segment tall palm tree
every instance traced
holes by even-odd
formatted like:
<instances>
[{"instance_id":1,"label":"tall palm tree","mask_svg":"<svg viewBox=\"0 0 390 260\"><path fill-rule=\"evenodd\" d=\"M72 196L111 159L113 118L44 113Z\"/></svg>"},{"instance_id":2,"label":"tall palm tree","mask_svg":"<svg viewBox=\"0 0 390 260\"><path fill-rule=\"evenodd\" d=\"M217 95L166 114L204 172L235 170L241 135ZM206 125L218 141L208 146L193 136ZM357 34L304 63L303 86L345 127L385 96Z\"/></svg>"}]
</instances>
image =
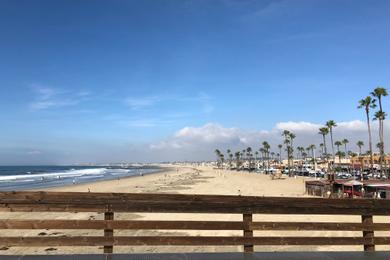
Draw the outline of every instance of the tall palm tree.
<instances>
[{"instance_id":1,"label":"tall palm tree","mask_svg":"<svg viewBox=\"0 0 390 260\"><path fill-rule=\"evenodd\" d=\"M346 139L344 139L341 141L343 145L344 143L344 149L345 147L344 151L346 155L348 155L347 150L347 145L349 142L349 140L345 138Z\"/></svg>"},{"instance_id":2,"label":"tall palm tree","mask_svg":"<svg viewBox=\"0 0 390 260\"><path fill-rule=\"evenodd\" d=\"M293 133L291 131L289 135L291 144L290 147L291 152L290 150L291 162L292 166L294 166L294 149L293 142L296 137L297 136Z\"/></svg>"},{"instance_id":3,"label":"tall palm tree","mask_svg":"<svg viewBox=\"0 0 390 260\"><path fill-rule=\"evenodd\" d=\"M291 155L290 155L292 151L291 147L290 132L291 131L285 130L282 133L283 138L284 136L284 144L286 145L287 157L288 171L288 175L291 176L291 167L290 163Z\"/></svg>"},{"instance_id":4,"label":"tall palm tree","mask_svg":"<svg viewBox=\"0 0 390 260\"><path fill-rule=\"evenodd\" d=\"M267 163L267 172L268 170L270 165L269 161L270 153L270 146L268 142L264 141L263 144L262 142L263 148L265 152Z\"/></svg>"},{"instance_id":5,"label":"tall palm tree","mask_svg":"<svg viewBox=\"0 0 390 260\"><path fill-rule=\"evenodd\" d=\"M386 113L381 111L377 111L374 115L374 120L378 120L379 122L379 137L380 141L378 146L377 144L377 148L379 149L380 158L379 162L380 164L381 178L383 175L383 170L384 152L384 147L382 131L383 129L383 120L385 119L386 115Z\"/></svg>"},{"instance_id":6,"label":"tall palm tree","mask_svg":"<svg viewBox=\"0 0 390 260\"><path fill-rule=\"evenodd\" d=\"M313 160L315 160L314 149L315 151L316 147L314 144L310 144L312 145L308 145L310 146L308 147L311 152L311 153Z\"/></svg>"},{"instance_id":7,"label":"tall palm tree","mask_svg":"<svg viewBox=\"0 0 390 260\"><path fill-rule=\"evenodd\" d=\"M235 152L234 156L235 154L236 164L236 170L239 170L240 166L240 157L241 153L239 152Z\"/></svg>"},{"instance_id":8,"label":"tall palm tree","mask_svg":"<svg viewBox=\"0 0 390 260\"><path fill-rule=\"evenodd\" d=\"M299 146L296 148L298 153L300 156L297 156L297 157L302 159L303 155L301 154L304 152L304 148L300 146Z\"/></svg>"},{"instance_id":9,"label":"tall palm tree","mask_svg":"<svg viewBox=\"0 0 390 260\"><path fill-rule=\"evenodd\" d=\"M342 144L342 142L341 141L337 141L334 143L337 147L337 151L336 155L338 155L339 159L339 163L341 163L341 154L340 147Z\"/></svg>"},{"instance_id":10,"label":"tall palm tree","mask_svg":"<svg viewBox=\"0 0 390 260\"><path fill-rule=\"evenodd\" d=\"M340 147L342 144L342 142L341 141L337 141L334 143L337 147L337 151L340 152Z\"/></svg>"},{"instance_id":11,"label":"tall palm tree","mask_svg":"<svg viewBox=\"0 0 390 260\"><path fill-rule=\"evenodd\" d=\"M384 126L383 123L385 119L386 114L384 113L382 105L382 97L387 96L388 94L386 89L382 87L376 87L371 94L373 97L377 98L379 105L379 110L376 115L377 120L378 118L379 124L379 137L381 145L380 146L380 155L381 171L381 175L383 174L383 170L382 166L384 158L384 129L383 131Z\"/></svg>"},{"instance_id":12,"label":"tall palm tree","mask_svg":"<svg viewBox=\"0 0 390 260\"><path fill-rule=\"evenodd\" d=\"M251 147L247 147L246 150L247 157L248 161L248 169L250 172L252 165L252 149Z\"/></svg>"},{"instance_id":13,"label":"tall palm tree","mask_svg":"<svg viewBox=\"0 0 390 260\"><path fill-rule=\"evenodd\" d=\"M278 145L279 151L279 161L281 161L282 147L284 146L281 144Z\"/></svg>"},{"instance_id":14,"label":"tall palm tree","mask_svg":"<svg viewBox=\"0 0 390 260\"><path fill-rule=\"evenodd\" d=\"M326 141L326 136L329 132L329 128L327 127L321 127L319 130L319 135L320 133L323 137L324 151L324 153L326 158L327 158L327 154Z\"/></svg>"},{"instance_id":15,"label":"tall palm tree","mask_svg":"<svg viewBox=\"0 0 390 260\"><path fill-rule=\"evenodd\" d=\"M324 143L320 143L319 146L321 149L321 153L323 156L324 152Z\"/></svg>"},{"instance_id":16,"label":"tall palm tree","mask_svg":"<svg viewBox=\"0 0 390 260\"><path fill-rule=\"evenodd\" d=\"M219 149L215 149L214 153L216 154L217 158L217 166L219 169L220 165L220 162L222 153L221 153Z\"/></svg>"},{"instance_id":17,"label":"tall palm tree","mask_svg":"<svg viewBox=\"0 0 390 260\"><path fill-rule=\"evenodd\" d=\"M356 170L355 169L354 160L355 162L354 158L358 156L357 154L351 151L348 151L348 155L351 159L352 157L352 170ZM355 171L353 171L354 175L354 180L355 178Z\"/></svg>"},{"instance_id":18,"label":"tall palm tree","mask_svg":"<svg viewBox=\"0 0 390 260\"><path fill-rule=\"evenodd\" d=\"M333 128L337 126L336 122L334 120L330 120L328 121L327 121L325 125L328 127L331 139L332 154L333 156L334 164L335 162L335 155L333 141Z\"/></svg>"},{"instance_id":19,"label":"tall palm tree","mask_svg":"<svg viewBox=\"0 0 390 260\"><path fill-rule=\"evenodd\" d=\"M232 167L232 164L233 154L232 154L230 149L227 149L227 154L229 158L228 163L229 161L229 169L233 168Z\"/></svg>"},{"instance_id":20,"label":"tall palm tree","mask_svg":"<svg viewBox=\"0 0 390 260\"><path fill-rule=\"evenodd\" d=\"M363 141L359 141L355 144L358 146L359 150L359 157L361 154L361 150L364 145L364 142Z\"/></svg>"},{"instance_id":21,"label":"tall palm tree","mask_svg":"<svg viewBox=\"0 0 390 260\"><path fill-rule=\"evenodd\" d=\"M370 108L372 109L376 107L376 100L372 98L370 97L372 96L368 96L363 99L359 100L359 103L358 108L364 108L366 115L367 124L368 130L369 139L369 143L370 163L370 171L373 172L373 160L372 143L372 139L370 121L370 115L369 117Z\"/></svg>"}]
</instances>

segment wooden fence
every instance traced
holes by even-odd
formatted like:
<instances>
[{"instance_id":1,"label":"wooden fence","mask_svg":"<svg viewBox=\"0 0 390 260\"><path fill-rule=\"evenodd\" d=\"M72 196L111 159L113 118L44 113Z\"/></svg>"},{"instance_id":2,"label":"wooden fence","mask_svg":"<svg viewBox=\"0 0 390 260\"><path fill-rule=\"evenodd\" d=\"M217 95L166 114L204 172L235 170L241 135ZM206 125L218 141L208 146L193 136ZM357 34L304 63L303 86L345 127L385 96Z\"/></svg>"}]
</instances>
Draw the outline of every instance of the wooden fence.
<instances>
[{"instance_id":1,"label":"wooden fence","mask_svg":"<svg viewBox=\"0 0 390 260\"><path fill-rule=\"evenodd\" d=\"M17 212L95 212L104 213L104 220L32 220L0 219L0 229L6 230L13 229L81 229L104 230L104 235L100 236L47 237L37 236L32 237L24 236L16 237L4 236L5 232L0 237L0 245L9 247L18 246L28 247L35 246L104 246L104 253L113 253L113 246L165 245L204 246L220 246L239 245L243 246L245 252L253 252L255 245L362 245L365 251L375 251L375 245L390 245L390 237L374 237L374 231L390 231L390 223L373 223L373 215L390 215L390 200L299 198L204 195L150 194L108 193L43 192L0 192L0 211ZM122 212L175 213L215 213L242 214L242 221L178 221L174 219L170 221L128 220L115 220L114 213ZM259 222L253 221L252 214L319 214L342 215L361 215L360 223L298 222ZM242 230L242 236L115 236L114 230ZM304 237L300 236L268 237L263 236L259 237L252 235L255 230L263 230L322 231L327 230L334 231L360 231L363 235L354 237Z\"/></svg>"}]
</instances>

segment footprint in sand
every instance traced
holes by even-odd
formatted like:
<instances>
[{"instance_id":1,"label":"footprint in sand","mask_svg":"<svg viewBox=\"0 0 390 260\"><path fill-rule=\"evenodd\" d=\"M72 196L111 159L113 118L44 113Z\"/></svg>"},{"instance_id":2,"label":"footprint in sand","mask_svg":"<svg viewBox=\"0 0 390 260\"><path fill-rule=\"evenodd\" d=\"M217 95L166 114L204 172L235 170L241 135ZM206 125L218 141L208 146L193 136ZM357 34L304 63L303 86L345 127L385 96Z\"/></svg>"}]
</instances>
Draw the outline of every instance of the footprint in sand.
<instances>
[{"instance_id":1,"label":"footprint in sand","mask_svg":"<svg viewBox=\"0 0 390 260\"><path fill-rule=\"evenodd\" d=\"M58 249L56 248L46 248L45 251L55 251Z\"/></svg>"},{"instance_id":2,"label":"footprint in sand","mask_svg":"<svg viewBox=\"0 0 390 260\"><path fill-rule=\"evenodd\" d=\"M1 247L0 250L4 251L9 249L9 247Z\"/></svg>"}]
</instances>

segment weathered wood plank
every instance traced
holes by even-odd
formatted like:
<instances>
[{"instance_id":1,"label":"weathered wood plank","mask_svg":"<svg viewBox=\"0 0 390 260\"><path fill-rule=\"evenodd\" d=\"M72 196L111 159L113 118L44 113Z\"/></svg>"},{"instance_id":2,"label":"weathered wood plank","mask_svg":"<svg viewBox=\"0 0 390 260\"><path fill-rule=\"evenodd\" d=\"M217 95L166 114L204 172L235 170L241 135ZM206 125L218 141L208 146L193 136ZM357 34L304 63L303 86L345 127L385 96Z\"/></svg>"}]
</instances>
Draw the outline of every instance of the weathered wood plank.
<instances>
[{"instance_id":1,"label":"weathered wood plank","mask_svg":"<svg viewBox=\"0 0 390 260\"><path fill-rule=\"evenodd\" d=\"M174 213L178 212L187 213L235 213L240 214L244 213L285 214L336 214L359 215L386 215L390 214L390 201L384 200L355 199L353 203L346 199L298 198L268 197L240 196L198 195L156 194L99 193L89 193L49 192L0 192L0 211L83 211L102 212L109 204L115 212L169 212Z\"/></svg>"},{"instance_id":2,"label":"weathered wood plank","mask_svg":"<svg viewBox=\"0 0 390 260\"><path fill-rule=\"evenodd\" d=\"M148 229L159 229L163 230L167 229L188 230L243 230L244 226L242 222L216 221L144 221L122 220L44 220L10 220L0 220L0 229L102 229L133 229L137 230Z\"/></svg>"},{"instance_id":3,"label":"weathered wood plank","mask_svg":"<svg viewBox=\"0 0 390 260\"><path fill-rule=\"evenodd\" d=\"M39 220L24 220L0 219L0 229L102 229L131 229L135 230L150 229L158 229L163 230L167 229L186 230L245 230L244 222L232 221L165 221L111 220ZM374 223L371 225L364 225L360 223L306 222L251 222L247 228L251 230L294 230L298 231L313 230L357 231L390 231L390 223Z\"/></svg>"},{"instance_id":4,"label":"weathered wood plank","mask_svg":"<svg viewBox=\"0 0 390 260\"><path fill-rule=\"evenodd\" d=\"M253 236L253 230L251 229L252 219L253 221L252 214L243 214L243 221L244 227L243 234L244 238L252 238ZM254 251L254 245L252 244L244 244L244 252L246 253L250 253Z\"/></svg>"},{"instance_id":5,"label":"weathered wood plank","mask_svg":"<svg viewBox=\"0 0 390 260\"><path fill-rule=\"evenodd\" d=\"M113 237L114 236L114 232L113 229L109 228L105 228L107 229L104 229L104 238L109 239ZM104 213L104 220L108 221L112 221L114 218L114 213L110 211L108 211ZM108 244L104 245L104 253L113 253L113 247L111 244Z\"/></svg>"},{"instance_id":6,"label":"weathered wood plank","mask_svg":"<svg viewBox=\"0 0 390 260\"><path fill-rule=\"evenodd\" d=\"M111 245L115 246L136 245L174 245L203 246L215 245L216 246L253 244L254 245L361 245L365 243L364 237L248 237L202 236L193 237L181 236L164 237L154 236L113 237L111 238L86 236L84 237L0 237L0 245L7 246L98 246ZM390 237L375 238L376 244L390 244Z\"/></svg>"},{"instance_id":7,"label":"weathered wood plank","mask_svg":"<svg viewBox=\"0 0 390 260\"><path fill-rule=\"evenodd\" d=\"M390 223L386 223L374 224L371 226L364 227L362 223L345 223L323 222L254 222L251 224L253 230L281 230L310 231L314 231L316 230L321 231L326 230L333 231L331 230L338 231L361 231L366 229L373 230L371 229L378 230L390 230Z\"/></svg>"},{"instance_id":8,"label":"weathered wood plank","mask_svg":"<svg viewBox=\"0 0 390 260\"><path fill-rule=\"evenodd\" d=\"M375 251L374 230L367 230L367 229L363 231L364 245L364 251ZM373 216L369 215L362 215L362 224L367 227L369 227L373 225Z\"/></svg>"},{"instance_id":9,"label":"weathered wood plank","mask_svg":"<svg viewBox=\"0 0 390 260\"><path fill-rule=\"evenodd\" d=\"M178 213L223 213L240 214L244 213L261 214L326 214L349 215L390 215L390 209L368 207L364 208L359 208L353 207L349 208L343 207L344 208L331 207L326 205L322 208L315 208L309 203L305 205L296 206L292 205L281 207L281 205L270 205L261 201L248 204L244 202L235 204L227 203L210 203L188 202L161 203L157 201L153 202L146 201L144 202L130 202L122 204L111 204L114 212L155 212ZM104 212L107 205L94 203L90 205L86 204L62 204L57 202L51 203L40 204L36 203L26 204L0 204L0 211L15 212L93 212Z\"/></svg>"}]
</instances>

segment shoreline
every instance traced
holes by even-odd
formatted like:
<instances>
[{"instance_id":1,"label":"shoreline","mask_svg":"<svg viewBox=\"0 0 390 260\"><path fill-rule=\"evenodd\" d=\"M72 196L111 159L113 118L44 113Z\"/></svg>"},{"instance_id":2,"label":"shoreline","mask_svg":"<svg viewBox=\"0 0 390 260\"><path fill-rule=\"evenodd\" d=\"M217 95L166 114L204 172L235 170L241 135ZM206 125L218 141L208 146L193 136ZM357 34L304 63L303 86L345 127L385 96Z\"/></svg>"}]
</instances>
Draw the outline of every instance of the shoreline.
<instances>
[{"instance_id":1,"label":"shoreline","mask_svg":"<svg viewBox=\"0 0 390 260\"><path fill-rule=\"evenodd\" d=\"M54 172L56 171L45 173L45 174L55 176L47 179L42 178L39 182L34 174L29 175L33 180L30 184L30 181L25 182L21 181L16 181L14 184L13 181L9 181L7 186L7 181L3 183L3 187L0 187L0 191L25 191L23 190L32 191L54 189L65 187L69 187L81 185L93 185L93 183L103 182L121 179L138 177L145 176L152 174L156 174L160 172L165 171L164 167L154 165L149 168L145 167L131 169L123 168L118 168L118 171L128 170L128 172L115 172L115 168L100 167L96 168L85 168L74 170L77 171L85 171L97 169L102 169L107 172L102 173L100 177L83 173L79 173L82 175L72 176L76 173L71 172L75 169L67 170L72 175L68 176L68 173ZM58 177L54 178L57 173L62 178ZM2 175L6 177L8 175Z\"/></svg>"},{"instance_id":2,"label":"shoreline","mask_svg":"<svg viewBox=\"0 0 390 260\"><path fill-rule=\"evenodd\" d=\"M58 191L64 189L69 190L70 192L75 189L80 190L81 189L85 191L92 192L91 188L88 188L99 184L104 185L110 185L110 183L112 183L120 181L128 181L132 179L134 179L146 177L151 175L155 175L162 174L162 173L170 171L169 167L156 166L156 171L151 172L143 174L144 175L137 175L135 174L131 176L126 176L110 179L101 180L97 180L89 182L82 183L70 184L60 186L56 186L44 188L30 189L25 189L28 191ZM97 192L99 191L95 191L93 192Z\"/></svg>"}]
</instances>

